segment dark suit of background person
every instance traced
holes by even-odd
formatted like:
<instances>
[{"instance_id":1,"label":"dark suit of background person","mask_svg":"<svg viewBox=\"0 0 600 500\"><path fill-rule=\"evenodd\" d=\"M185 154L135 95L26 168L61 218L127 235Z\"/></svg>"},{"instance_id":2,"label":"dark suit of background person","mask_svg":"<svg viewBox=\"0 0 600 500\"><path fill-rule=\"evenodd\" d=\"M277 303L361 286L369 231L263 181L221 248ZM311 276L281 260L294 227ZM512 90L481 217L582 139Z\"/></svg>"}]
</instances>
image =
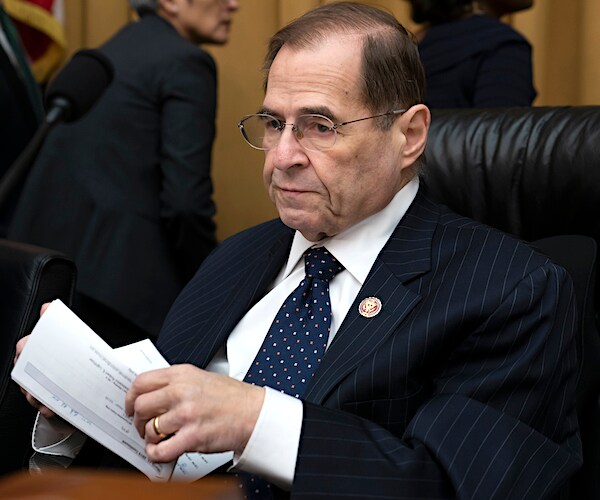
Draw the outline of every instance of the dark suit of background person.
<instances>
[{"instance_id":1,"label":"dark suit of background person","mask_svg":"<svg viewBox=\"0 0 600 500\"><path fill-rule=\"evenodd\" d=\"M419 35L419 51L426 74L426 104L432 108L469 108L530 106L537 94L533 84L532 55L531 45L521 34L495 16L497 11L490 10L484 1L474 7L472 1L452 0L429 2L425 0L410 0L413 7L413 20L426 23L425 31ZM531 6L531 0L519 1L520 10ZM499 0L493 4L508 3ZM511 12L504 10L501 15Z\"/></svg>"},{"instance_id":2,"label":"dark suit of background person","mask_svg":"<svg viewBox=\"0 0 600 500\"><path fill-rule=\"evenodd\" d=\"M0 2L0 35L4 34L3 40L0 44L0 178L4 175L19 155L25 148L41 123L43 116L43 108L40 93L31 71L27 64L24 49L12 38L18 33L9 19ZM16 202L14 198L0 211L0 237L5 237L10 215ZM12 30L12 37L7 31ZM11 50L13 57L8 56Z\"/></svg>"},{"instance_id":3,"label":"dark suit of background person","mask_svg":"<svg viewBox=\"0 0 600 500\"><path fill-rule=\"evenodd\" d=\"M115 66L115 80L98 103L84 119L72 124L59 126L50 134L31 171L9 231L10 238L60 250L74 258L78 267L77 292L74 310L98 333L115 346L148 336L156 337L166 312L178 293L216 243L210 169L212 145L215 133L216 69L211 56L180 35L172 25L159 15L147 13L137 22L130 24L100 48Z\"/></svg>"}]
</instances>

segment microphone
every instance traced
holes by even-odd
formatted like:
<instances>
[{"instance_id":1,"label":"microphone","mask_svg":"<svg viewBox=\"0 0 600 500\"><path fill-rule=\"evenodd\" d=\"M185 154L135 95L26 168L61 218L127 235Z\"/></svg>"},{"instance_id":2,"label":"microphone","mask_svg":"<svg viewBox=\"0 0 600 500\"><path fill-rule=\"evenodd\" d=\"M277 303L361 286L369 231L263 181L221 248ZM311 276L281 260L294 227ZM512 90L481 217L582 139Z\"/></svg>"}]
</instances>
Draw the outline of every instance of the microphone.
<instances>
[{"instance_id":1,"label":"microphone","mask_svg":"<svg viewBox=\"0 0 600 500\"><path fill-rule=\"evenodd\" d=\"M68 123L77 120L85 114L101 96L113 79L114 71L112 64L103 54L96 50L88 49L78 51L50 83L46 91L45 102L47 110L46 122L53 123L61 120Z\"/></svg>"},{"instance_id":2,"label":"microphone","mask_svg":"<svg viewBox=\"0 0 600 500\"><path fill-rule=\"evenodd\" d=\"M48 110L44 121L26 147L9 168L0 181L0 212L4 211L7 205L15 204L15 188L20 187L25 178L47 135L53 126L62 121L68 123L80 119L97 102L114 77L114 69L112 63L99 51L91 49L84 49L75 53L71 59L54 78L49 84L45 97L45 103Z\"/></svg>"}]
</instances>

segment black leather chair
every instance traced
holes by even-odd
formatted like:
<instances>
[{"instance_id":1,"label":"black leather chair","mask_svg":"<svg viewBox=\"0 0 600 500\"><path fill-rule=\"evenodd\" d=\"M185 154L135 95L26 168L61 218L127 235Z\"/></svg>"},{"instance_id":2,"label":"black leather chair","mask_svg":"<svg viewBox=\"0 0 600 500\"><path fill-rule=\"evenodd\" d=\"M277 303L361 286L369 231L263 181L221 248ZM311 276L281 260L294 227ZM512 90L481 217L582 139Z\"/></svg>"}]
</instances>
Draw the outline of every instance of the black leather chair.
<instances>
[{"instance_id":1,"label":"black leather chair","mask_svg":"<svg viewBox=\"0 0 600 500\"><path fill-rule=\"evenodd\" d=\"M456 211L530 241L561 234L581 234L591 236L600 246L600 106L582 106L578 107L541 107L535 108L434 110L426 154L427 165L424 176L432 194ZM600 293L596 299L596 311L600 310Z\"/></svg>"},{"instance_id":2,"label":"black leather chair","mask_svg":"<svg viewBox=\"0 0 600 500\"><path fill-rule=\"evenodd\" d=\"M594 272L600 246L600 106L530 108L434 110L427 148L423 178L432 196L456 211L529 241L570 272L575 282L582 329L581 372L577 391L577 404L583 444L584 466L568 487L568 497L574 499L600 498L600 338L597 327L600 316L600 294L594 294L600 275Z\"/></svg>"},{"instance_id":3,"label":"black leather chair","mask_svg":"<svg viewBox=\"0 0 600 500\"><path fill-rule=\"evenodd\" d=\"M564 267L572 276L576 293L580 319L580 327L582 332L580 348L581 364L577 392L577 411L583 446L584 467L566 489L562 498L578 499L591 498L600 498L600 372L599 368L600 356L600 338L596 326L594 310L594 280L596 273L596 254L598 250L595 240L587 236L577 235L559 235L545 238L531 242L533 246Z\"/></svg>"},{"instance_id":4,"label":"black leather chair","mask_svg":"<svg viewBox=\"0 0 600 500\"><path fill-rule=\"evenodd\" d=\"M36 412L25 400L18 387L10 378L17 340L30 333L39 317L41 305L58 297L67 305L71 304L76 277L76 267L72 260L57 252L31 245L0 239L0 322L2 334L0 338L0 441L3 450L0 454L0 474L4 474L27 466L28 459L31 454L31 432Z\"/></svg>"}]
</instances>

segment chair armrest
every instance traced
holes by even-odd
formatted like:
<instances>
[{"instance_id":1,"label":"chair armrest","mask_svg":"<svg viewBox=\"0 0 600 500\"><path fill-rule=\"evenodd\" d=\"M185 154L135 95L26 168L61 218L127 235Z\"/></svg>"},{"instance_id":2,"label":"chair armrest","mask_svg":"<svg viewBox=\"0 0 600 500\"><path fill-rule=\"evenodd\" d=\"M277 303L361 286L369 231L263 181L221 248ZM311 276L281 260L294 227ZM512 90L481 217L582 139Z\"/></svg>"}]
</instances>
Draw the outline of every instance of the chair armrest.
<instances>
[{"instance_id":1,"label":"chair armrest","mask_svg":"<svg viewBox=\"0 0 600 500\"><path fill-rule=\"evenodd\" d=\"M0 323L1 327L0 344L0 442L4 443L7 452L0 455L0 474L25 466L30 450L29 444L32 424L35 413L10 378L17 340L30 333L38 319L42 304L58 298L68 305L72 302L76 278L76 266L72 259L56 251L28 244L0 239Z\"/></svg>"}]
</instances>

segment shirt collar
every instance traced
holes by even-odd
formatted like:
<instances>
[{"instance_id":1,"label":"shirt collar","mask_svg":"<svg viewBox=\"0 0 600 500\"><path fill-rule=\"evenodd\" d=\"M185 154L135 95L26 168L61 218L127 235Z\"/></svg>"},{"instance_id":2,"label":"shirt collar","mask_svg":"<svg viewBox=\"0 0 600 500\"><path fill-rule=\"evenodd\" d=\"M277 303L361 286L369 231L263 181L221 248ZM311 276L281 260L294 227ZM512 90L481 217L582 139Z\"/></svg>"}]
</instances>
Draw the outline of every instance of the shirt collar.
<instances>
[{"instance_id":1,"label":"shirt collar","mask_svg":"<svg viewBox=\"0 0 600 500\"><path fill-rule=\"evenodd\" d=\"M284 280L296 268L305 251L312 247L326 246L329 252L345 267L362 286L377 257L413 201L417 193L419 185L418 177L415 177L400 190L383 210L363 220L339 234L316 242L308 241L299 231L295 232L287 263L283 273L279 278Z\"/></svg>"}]
</instances>

